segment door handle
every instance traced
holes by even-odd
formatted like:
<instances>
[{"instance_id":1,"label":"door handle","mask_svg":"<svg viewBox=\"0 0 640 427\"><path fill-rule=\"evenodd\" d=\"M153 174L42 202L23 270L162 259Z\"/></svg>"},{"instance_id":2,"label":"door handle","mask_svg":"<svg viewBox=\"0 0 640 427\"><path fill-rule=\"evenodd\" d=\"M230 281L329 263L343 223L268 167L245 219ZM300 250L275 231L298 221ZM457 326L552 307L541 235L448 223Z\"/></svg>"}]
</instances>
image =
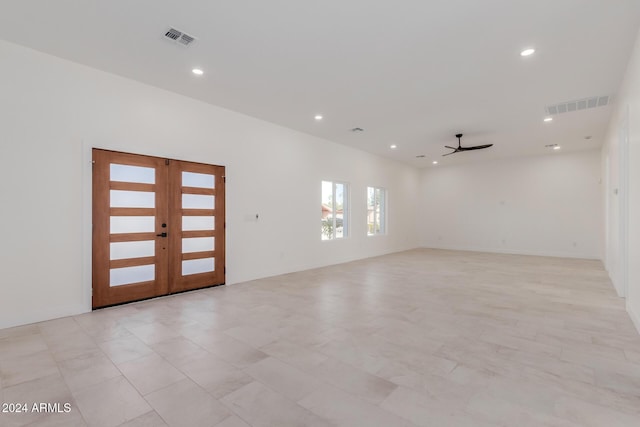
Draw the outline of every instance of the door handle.
<instances>
[{"instance_id":1,"label":"door handle","mask_svg":"<svg viewBox=\"0 0 640 427\"><path fill-rule=\"evenodd\" d=\"M160 234L155 235L158 237L161 237L166 238L167 236L167 232L163 232Z\"/></svg>"}]
</instances>

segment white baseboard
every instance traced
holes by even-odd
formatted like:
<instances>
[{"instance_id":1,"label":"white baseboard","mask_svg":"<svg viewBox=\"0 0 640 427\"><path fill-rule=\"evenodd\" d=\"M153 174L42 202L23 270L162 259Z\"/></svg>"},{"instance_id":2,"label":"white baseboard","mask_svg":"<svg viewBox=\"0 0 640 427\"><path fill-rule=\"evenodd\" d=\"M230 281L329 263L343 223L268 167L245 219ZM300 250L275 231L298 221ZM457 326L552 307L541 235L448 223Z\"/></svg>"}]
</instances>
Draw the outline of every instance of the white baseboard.
<instances>
[{"instance_id":1,"label":"white baseboard","mask_svg":"<svg viewBox=\"0 0 640 427\"><path fill-rule=\"evenodd\" d=\"M91 311L85 305L82 304L54 307L47 310L43 310L36 312L31 312L18 315L8 315L3 314L0 318L0 329L7 328L35 323L85 313Z\"/></svg>"},{"instance_id":2,"label":"white baseboard","mask_svg":"<svg viewBox=\"0 0 640 427\"><path fill-rule=\"evenodd\" d=\"M470 247L423 244L420 247L424 249L434 249L458 251L479 252L517 255L550 257L597 260L601 261L601 257L597 255L589 254L557 252L533 251L512 250L508 249L492 248Z\"/></svg>"},{"instance_id":3,"label":"white baseboard","mask_svg":"<svg viewBox=\"0 0 640 427\"><path fill-rule=\"evenodd\" d=\"M626 306L626 308L628 313L638 332L640 335L640 314L636 313L632 308L627 299Z\"/></svg>"},{"instance_id":4,"label":"white baseboard","mask_svg":"<svg viewBox=\"0 0 640 427\"><path fill-rule=\"evenodd\" d=\"M403 252L415 249L422 249L417 246L402 248L394 248L374 253L364 254L360 254L356 256L349 256L327 262L321 259L303 263L289 265L269 271L264 271L259 273L239 275L229 274L227 277L226 285L230 285L287 274L303 271L312 270L361 260L371 258L397 253Z\"/></svg>"},{"instance_id":5,"label":"white baseboard","mask_svg":"<svg viewBox=\"0 0 640 427\"><path fill-rule=\"evenodd\" d=\"M623 291L622 287L617 282L612 273L605 266L605 270L610 281L619 298L626 298L626 296Z\"/></svg>"}]
</instances>

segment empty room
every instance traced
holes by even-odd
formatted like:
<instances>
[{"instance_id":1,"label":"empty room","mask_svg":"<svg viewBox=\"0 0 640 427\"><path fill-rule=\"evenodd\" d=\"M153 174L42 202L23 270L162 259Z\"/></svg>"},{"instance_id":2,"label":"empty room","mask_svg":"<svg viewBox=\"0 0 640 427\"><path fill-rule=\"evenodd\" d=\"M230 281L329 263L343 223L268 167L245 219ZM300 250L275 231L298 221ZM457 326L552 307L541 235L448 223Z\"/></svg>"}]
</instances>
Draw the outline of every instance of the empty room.
<instances>
[{"instance_id":1,"label":"empty room","mask_svg":"<svg viewBox=\"0 0 640 427\"><path fill-rule=\"evenodd\" d=\"M286 427L291 426L426 427L639 427L640 417L640 3L636 0L483 0L329 1L2 0L0 11L0 184L2 197L0 267L0 426L57 426Z\"/></svg>"}]
</instances>

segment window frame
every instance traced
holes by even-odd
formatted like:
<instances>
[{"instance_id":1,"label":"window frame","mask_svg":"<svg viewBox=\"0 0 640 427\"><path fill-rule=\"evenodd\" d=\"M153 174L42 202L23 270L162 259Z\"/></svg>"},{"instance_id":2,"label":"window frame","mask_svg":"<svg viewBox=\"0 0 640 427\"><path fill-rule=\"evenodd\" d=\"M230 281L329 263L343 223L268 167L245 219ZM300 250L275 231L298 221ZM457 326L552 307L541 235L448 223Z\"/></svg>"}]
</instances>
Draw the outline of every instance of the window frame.
<instances>
[{"instance_id":1,"label":"window frame","mask_svg":"<svg viewBox=\"0 0 640 427\"><path fill-rule=\"evenodd\" d=\"M347 239L350 235L350 187L349 183L345 181L327 180L321 180L321 205L325 204L322 196L324 195L323 190L324 183L330 183L332 191L331 194L331 216L332 220L331 233L331 237L325 238L325 234L323 230L321 233L321 242ZM337 226L336 202L337 186L341 185L343 189L342 198L342 235L337 237ZM325 219L321 214L321 222Z\"/></svg>"},{"instance_id":2,"label":"window frame","mask_svg":"<svg viewBox=\"0 0 640 427\"><path fill-rule=\"evenodd\" d=\"M367 236L370 237L386 235L387 233L387 209L388 193L387 189L383 187L367 186L366 195L367 219L366 223L367 225ZM373 227L370 228L369 216L370 212L370 207L372 207L373 215ZM371 206L369 196L370 190L373 190L373 203ZM380 210L376 210L376 206L380 206Z\"/></svg>"}]
</instances>

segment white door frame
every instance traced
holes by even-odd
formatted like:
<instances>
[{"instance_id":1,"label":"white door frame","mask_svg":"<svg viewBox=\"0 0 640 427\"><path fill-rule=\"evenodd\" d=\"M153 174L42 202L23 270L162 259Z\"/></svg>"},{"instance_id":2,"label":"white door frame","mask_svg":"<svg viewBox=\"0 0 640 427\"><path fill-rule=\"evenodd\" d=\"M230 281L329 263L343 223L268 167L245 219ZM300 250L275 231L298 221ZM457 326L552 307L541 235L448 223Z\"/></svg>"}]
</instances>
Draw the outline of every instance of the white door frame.
<instances>
[{"instance_id":1,"label":"white door frame","mask_svg":"<svg viewBox=\"0 0 640 427\"><path fill-rule=\"evenodd\" d=\"M619 277L622 293L622 297L626 298L628 294L628 213L629 210L628 201L629 167L629 114L627 106L624 112L619 131L619 191L618 195L619 217L619 241L620 247L619 252L620 260L619 264L620 268Z\"/></svg>"}]
</instances>

